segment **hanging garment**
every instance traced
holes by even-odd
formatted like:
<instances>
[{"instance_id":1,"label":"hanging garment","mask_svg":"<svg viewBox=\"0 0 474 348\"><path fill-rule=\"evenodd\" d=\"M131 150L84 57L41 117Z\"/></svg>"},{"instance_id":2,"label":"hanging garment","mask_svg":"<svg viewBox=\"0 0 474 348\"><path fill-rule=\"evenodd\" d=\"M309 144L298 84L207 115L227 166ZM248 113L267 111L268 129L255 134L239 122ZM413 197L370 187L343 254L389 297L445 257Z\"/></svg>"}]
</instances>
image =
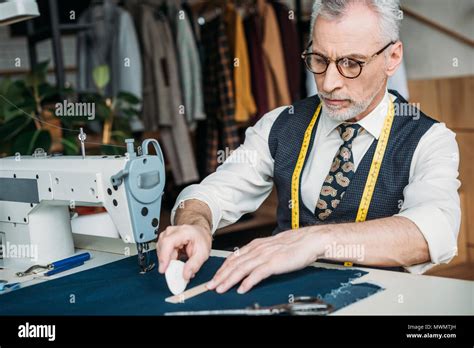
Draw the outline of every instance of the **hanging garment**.
<instances>
[{"instance_id":1,"label":"hanging garment","mask_svg":"<svg viewBox=\"0 0 474 348\"><path fill-rule=\"evenodd\" d=\"M177 52L181 86L185 109L185 115L189 128L194 130L196 126L196 121L203 120L206 118L204 107L202 78L201 63L198 50L189 18L186 12L174 1L167 1L168 16L172 27L176 45L176 52Z\"/></svg>"},{"instance_id":2,"label":"hanging garment","mask_svg":"<svg viewBox=\"0 0 474 348\"><path fill-rule=\"evenodd\" d=\"M243 26L243 19L232 4L227 4L225 12L225 18L232 60L235 97L235 120L238 122L247 122L257 111L251 88L251 76L249 59L246 39Z\"/></svg>"},{"instance_id":3,"label":"hanging garment","mask_svg":"<svg viewBox=\"0 0 474 348\"><path fill-rule=\"evenodd\" d=\"M214 172L219 164L218 162L219 150L227 152L236 149L240 144L237 127L235 123L235 101L231 67L231 59L225 23L220 14L214 19L206 23L202 28L202 42L205 48L205 58L203 74L204 80L205 104L205 108L207 116L207 123L206 132L207 146L206 171L208 174Z\"/></svg>"},{"instance_id":4,"label":"hanging garment","mask_svg":"<svg viewBox=\"0 0 474 348\"><path fill-rule=\"evenodd\" d=\"M168 164L171 168L176 185L192 182L199 180L194 154L188 129L186 125L185 117L181 112L182 100L179 77L177 56L173 38L168 20L164 14L156 11L154 7L144 4L140 8L141 27L140 32L143 50L144 78L144 93L143 118L148 131L160 131L160 141L163 145Z\"/></svg>"},{"instance_id":5,"label":"hanging garment","mask_svg":"<svg viewBox=\"0 0 474 348\"><path fill-rule=\"evenodd\" d=\"M271 109L281 106L291 104L291 99L288 85L288 81L282 44L280 35L280 31L274 10L272 6L266 2L262 2L259 12L260 19L263 24L263 44L262 42L264 61L264 67L266 82L269 107Z\"/></svg>"},{"instance_id":6,"label":"hanging garment","mask_svg":"<svg viewBox=\"0 0 474 348\"><path fill-rule=\"evenodd\" d=\"M104 4L91 6L79 18L79 23L91 25L90 29L79 32L77 36L77 89L82 92L97 92L93 77L93 70L100 65L108 65L110 72L110 81L104 91L105 95L113 97L122 91L131 93L142 100L142 64L138 40L132 18L128 12L110 2L105 2ZM143 131L143 122L135 115L129 122L133 132ZM101 127L92 125L97 131Z\"/></svg>"},{"instance_id":7,"label":"hanging garment","mask_svg":"<svg viewBox=\"0 0 474 348\"><path fill-rule=\"evenodd\" d=\"M298 101L301 97L301 81L304 65L301 60L300 56L302 51L300 45L300 40L296 25L296 16L290 17L290 9L284 4L276 2L272 2L273 9L274 8L280 31L286 70L290 94L292 101Z\"/></svg>"},{"instance_id":8,"label":"hanging garment","mask_svg":"<svg viewBox=\"0 0 474 348\"><path fill-rule=\"evenodd\" d=\"M204 62L205 58L204 48L201 42L201 25L199 24L197 15L194 11L193 13L193 9L191 6L188 2L184 2L183 4L182 2L182 7L189 19L194 36L194 38L197 48L199 52L199 56L201 64L201 71L202 69L202 63Z\"/></svg>"},{"instance_id":9,"label":"hanging garment","mask_svg":"<svg viewBox=\"0 0 474 348\"><path fill-rule=\"evenodd\" d=\"M248 46L248 51L250 59L251 77L252 92L257 106L256 119L257 120L264 114L269 111L267 91L262 44L263 44L263 29L257 15L251 15L244 20L245 33Z\"/></svg>"},{"instance_id":10,"label":"hanging garment","mask_svg":"<svg viewBox=\"0 0 474 348\"><path fill-rule=\"evenodd\" d=\"M110 2L106 2L102 5L96 5L89 8L80 16L79 23L92 25L90 29L79 32L77 36L77 64L78 70L77 79L78 89L82 91L95 92L96 88L93 79L92 72L97 66L105 64L109 66L110 72L110 83L106 86L105 93L109 96L115 96L121 91L129 92L140 98L142 97L142 66L139 45L133 21L129 13Z\"/></svg>"}]
</instances>

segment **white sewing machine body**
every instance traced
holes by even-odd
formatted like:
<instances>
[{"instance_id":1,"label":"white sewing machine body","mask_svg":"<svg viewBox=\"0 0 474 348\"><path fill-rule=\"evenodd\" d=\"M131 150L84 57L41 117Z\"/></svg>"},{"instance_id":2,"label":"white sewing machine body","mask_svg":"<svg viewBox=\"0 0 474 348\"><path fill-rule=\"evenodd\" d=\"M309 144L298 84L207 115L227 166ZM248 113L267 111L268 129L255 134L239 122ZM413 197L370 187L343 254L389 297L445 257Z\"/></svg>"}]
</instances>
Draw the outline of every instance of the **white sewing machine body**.
<instances>
[{"instance_id":1,"label":"white sewing machine body","mask_svg":"<svg viewBox=\"0 0 474 348\"><path fill-rule=\"evenodd\" d=\"M114 237L110 232L110 227L105 226L102 236L120 238L127 243L147 243L155 239L159 223L162 196L165 183L164 161L158 141L150 139L143 142L143 155L137 156L134 151L133 140L127 140L127 156L19 156L0 159L0 231L4 236L2 244L31 245L37 247L37 263L49 263L75 254L71 226L70 207L81 206L100 206L105 208L117 232ZM147 147L152 142L158 155L149 155ZM89 234L82 223L81 234Z\"/></svg>"}]
</instances>

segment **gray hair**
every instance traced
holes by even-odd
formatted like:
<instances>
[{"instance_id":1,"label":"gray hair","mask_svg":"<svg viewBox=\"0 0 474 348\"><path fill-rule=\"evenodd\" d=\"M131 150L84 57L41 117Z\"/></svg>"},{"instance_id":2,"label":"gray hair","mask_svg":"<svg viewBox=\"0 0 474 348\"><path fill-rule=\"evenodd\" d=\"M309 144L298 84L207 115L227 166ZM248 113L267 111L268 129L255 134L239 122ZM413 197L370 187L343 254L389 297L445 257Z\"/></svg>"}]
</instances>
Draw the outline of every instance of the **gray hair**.
<instances>
[{"instance_id":1,"label":"gray hair","mask_svg":"<svg viewBox=\"0 0 474 348\"><path fill-rule=\"evenodd\" d=\"M310 39L312 41L313 31L317 16L321 16L327 19L333 19L341 16L345 14L349 4L358 1L362 1L378 14L381 37L382 41L397 41L399 38L399 32L401 21L403 17L403 13L400 9L400 0L316 0L313 6L311 18Z\"/></svg>"}]
</instances>

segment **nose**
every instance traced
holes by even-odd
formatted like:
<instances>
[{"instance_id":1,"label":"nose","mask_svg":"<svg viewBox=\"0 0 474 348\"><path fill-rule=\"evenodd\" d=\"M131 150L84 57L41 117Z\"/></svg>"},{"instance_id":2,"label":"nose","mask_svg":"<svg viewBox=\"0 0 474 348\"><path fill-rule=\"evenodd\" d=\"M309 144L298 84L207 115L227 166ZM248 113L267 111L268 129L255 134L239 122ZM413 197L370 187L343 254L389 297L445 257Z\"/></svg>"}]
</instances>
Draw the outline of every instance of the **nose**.
<instances>
[{"instance_id":1,"label":"nose","mask_svg":"<svg viewBox=\"0 0 474 348\"><path fill-rule=\"evenodd\" d=\"M324 92L329 93L333 92L334 90L342 88L343 84L343 80L344 78L339 72L335 63L331 62L328 67L323 77L323 85L322 85Z\"/></svg>"}]
</instances>

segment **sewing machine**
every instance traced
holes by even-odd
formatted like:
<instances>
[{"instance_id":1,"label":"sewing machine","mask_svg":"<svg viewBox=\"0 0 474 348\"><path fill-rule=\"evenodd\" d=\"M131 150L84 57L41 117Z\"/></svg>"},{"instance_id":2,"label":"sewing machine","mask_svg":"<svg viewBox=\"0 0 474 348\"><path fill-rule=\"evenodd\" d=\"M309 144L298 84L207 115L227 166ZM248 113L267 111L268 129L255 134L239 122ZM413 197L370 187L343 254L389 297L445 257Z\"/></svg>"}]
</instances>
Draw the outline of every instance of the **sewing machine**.
<instances>
[{"instance_id":1,"label":"sewing machine","mask_svg":"<svg viewBox=\"0 0 474 348\"><path fill-rule=\"evenodd\" d=\"M52 156L39 149L31 156L17 156L0 159L0 234L2 241L4 262L21 262L46 264L74 254L74 245L72 233L70 208L77 206L103 206L108 213L104 213L113 226L97 226L81 223L81 217L72 220L83 234L92 233L108 237L120 238L126 243L136 243L141 272L147 272L153 268L155 264L150 264L145 253L151 240L155 240L159 224L162 196L165 183L164 158L158 142L153 139L148 139L143 142L141 147L143 154L136 155L133 139L126 139L127 153L123 156L85 156L84 139L80 138L82 143L82 156ZM9 257L5 254L13 245L17 250L30 251L30 255L26 254ZM148 153L149 144L155 148L156 156Z\"/></svg>"}]
</instances>

